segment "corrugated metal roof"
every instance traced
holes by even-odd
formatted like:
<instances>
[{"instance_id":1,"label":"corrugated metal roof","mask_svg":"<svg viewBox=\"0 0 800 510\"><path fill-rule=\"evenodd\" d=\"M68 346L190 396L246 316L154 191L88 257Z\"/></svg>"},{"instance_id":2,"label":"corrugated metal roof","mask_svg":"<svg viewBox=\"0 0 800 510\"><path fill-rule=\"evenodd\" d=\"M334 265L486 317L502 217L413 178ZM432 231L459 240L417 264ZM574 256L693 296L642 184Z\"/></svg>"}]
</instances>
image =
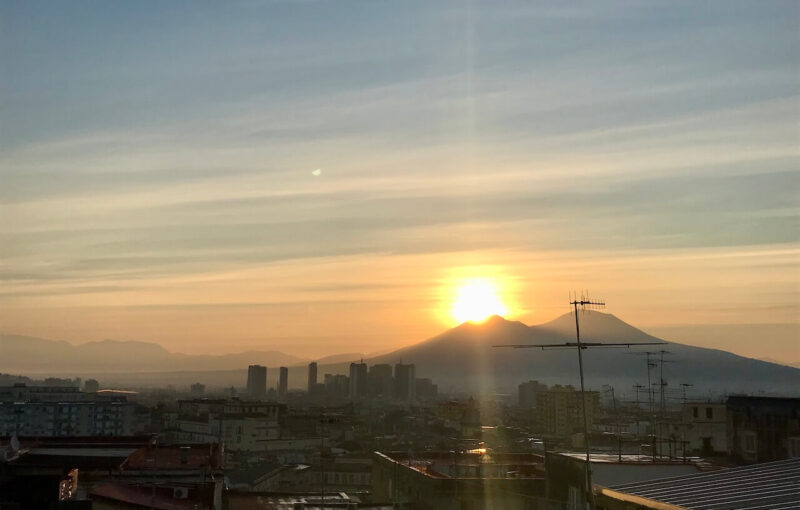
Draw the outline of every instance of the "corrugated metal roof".
<instances>
[{"instance_id":1,"label":"corrugated metal roof","mask_svg":"<svg viewBox=\"0 0 800 510\"><path fill-rule=\"evenodd\" d=\"M693 510L767 510L800 509L800 457L788 460L765 463L742 467L628 484L612 487L616 491L674 505Z\"/></svg>"}]
</instances>

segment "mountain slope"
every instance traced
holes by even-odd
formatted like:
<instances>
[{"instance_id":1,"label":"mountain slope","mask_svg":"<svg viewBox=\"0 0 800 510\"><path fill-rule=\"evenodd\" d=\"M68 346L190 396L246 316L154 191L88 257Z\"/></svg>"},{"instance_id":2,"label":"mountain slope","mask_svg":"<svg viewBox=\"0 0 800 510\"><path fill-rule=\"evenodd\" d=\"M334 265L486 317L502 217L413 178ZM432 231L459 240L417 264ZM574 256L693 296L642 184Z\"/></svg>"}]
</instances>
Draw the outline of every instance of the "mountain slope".
<instances>
[{"instance_id":1,"label":"mountain slope","mask_svg":"<svg viewBox=\"0 0 800 510\"><path fill-rule=\"evenodd\" d=\"M528 327L523 324L494 317L482 324L466 323L421 343L369 360L369 362L412 362L416 364L418 377L431 377L445 388L469 391L492 390L513 392L518 383L534 378L546 383L579 384L577 356L575 348L550 350L495 348L497 344L533 344L575 342L575 315L567 314L542 325ZM629 393L634 384L648 385L648 375L645 352L653 352L653 360L662 356L655 351L665 350L664 378L667 383L667 394L679 390L681 383L689 383L709 391L797 393L800 386L800 370L785 366L742 357L728 352L665 342L665 344L645 347L588 349L584 351L584 366L587 386L596 389L608 383ZM582 339L586 341L617 342L647 342L662 341L611 315L598 312L580 313ZM659 383L660 369L650 370L650 383Z\"/></svg>"}]
</instances>

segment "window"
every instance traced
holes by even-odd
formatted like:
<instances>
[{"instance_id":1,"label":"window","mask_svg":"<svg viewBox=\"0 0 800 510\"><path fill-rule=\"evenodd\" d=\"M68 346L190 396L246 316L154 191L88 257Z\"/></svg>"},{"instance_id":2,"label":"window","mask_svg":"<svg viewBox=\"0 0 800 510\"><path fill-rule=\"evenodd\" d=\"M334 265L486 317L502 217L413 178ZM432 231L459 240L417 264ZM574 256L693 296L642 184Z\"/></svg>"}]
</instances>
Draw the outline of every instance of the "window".
<instances>
[{"instance_id":1,"label":"window","mask_svg":"<svg viewBox=\"0 0 800 510\"><path fill-rule=\"evenodd\" d=\"M746 452L755 452L756 450L756 443L755 439L756 439L754 434L747 434L744 436L745 444L745 448L744 448Z\"/></svg>"},{"instance_id":2,"label":"window","mask_svg":"<svg viewBox=\"0 0 800 510\"><path fill-rule=\"evenodd\" d=\"M693 418L698 418L699 413L698 408L696 406L692 408L693 416Z\"/></svg>"},{"instance_id":3,"label":"window","mask_svg":"<svg viewBox=\"0 0 800 510\"><path fill-rule=\"evenodd\" d=\"M707 407L705 411L706 411L706 419L712 419L713 417L713 408L709 407Z\"/></svg>"}]
</instances>

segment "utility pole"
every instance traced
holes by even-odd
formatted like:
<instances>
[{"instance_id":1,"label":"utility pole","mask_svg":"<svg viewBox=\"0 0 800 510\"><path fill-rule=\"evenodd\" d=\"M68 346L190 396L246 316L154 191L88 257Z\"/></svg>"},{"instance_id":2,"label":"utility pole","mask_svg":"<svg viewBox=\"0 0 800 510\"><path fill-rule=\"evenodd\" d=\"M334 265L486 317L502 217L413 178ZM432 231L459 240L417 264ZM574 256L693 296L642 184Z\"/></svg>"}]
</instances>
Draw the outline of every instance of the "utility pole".
<instances>
[{"instance_id":1,"label":"utility pole","mask_svg":"<svg viewBox=\"0 0 800 510\"><path fill-rule=\"evenodd\" d=\"M592 306L604 307L605 303L601 301L593 301L582 297L581 300L574 299L571 302L575 316L576 332L576 339L579 364L581 393L584 443L586 454L586 464L585 469L587 498L589 502L591 510L596 509L594 498L591 476L590 451L589 432L586 408L586 400L583 365L582 355L583 347L581 343L580 334L578 307L580 305L582 309L587 305Z\"/></svg>"},{"instance_id":2,"label":"utility pole","mask_svg":"<svg viewBox=\"0 0 800 510\"><path fill-rule=\"evenodd\" d=\"M687 388L694 385L690 383L681 383L680 386L682 387L683 397L683 408L681 412L682 422L684 416L686 412L687 396ZM686 430L688 426L688 423L683 423L682 432L682 441L683 459L685 464L687 459L686 452L687 445L686 438Z\"/></svg>"},{"instance_id":3,"label":"utility pole","mask_svg":"<svg viewBox=\"0 0 800 510\"><path fill-rule=\"evenodd\" d=\"M651 369L655 367L655 363L651 361L650 356L655 352L645 351L646 358L647 370L648 390L649 412L651 416L650 418L652 421L652 415L654 411L654 397L652 389L651 373Z\"/></svg>"},{"instance_id":4,"label":"utility pole","mask_svg":"<svg viewBox=\"0 0 800 510\"><path fill-rule=\"evenodd\" d=\"M621 428L619 420L619 416L617 412L614 387L610 385L605 385L603 386L608 387L611 395L612 403L612 411L614 416L615 426L615 430L617 435L618 445L618 461L621 462L622 460L622 447Z\"/></svg>"},{"instance_id":5,"label":"utility pole","mask_svg":"<svg viewBox=\"0 0 800 510\"><path fill-rule=\"evenodd\" d=\"M325 469L323 455L324 457L324 436L325 414L323 409L321 413L320 424L320 464L321 486L321 508L325 509L325 486L326 482L325 475Z\"/></svg>"},{"instance_id":6,"label":"utility pole","mask_svg":"<svg viewBox=\"0 0 800 510\"><path fill-rule=\"evenodd\" d=\"M641 434L640 428L641 416L642 413L639 399L640 391L644 386L639 384L635 384L634 386L636 397L635 403L636 405L637 427L637 439Z\"/></svg>"},{"instance_id":7,"label":"utility pole","mask_svg":"<svg viewBox=\"0 0 800 510\"><path fill-rule=\"evenodd\" d=\"M576 335L576 342L567 342L559 344L523 344L497 345L493 347L528 348L539 348L543 350L553 348L559 349L568 348L573 348L577 349L580 378L584 443L585 451L585 496L591 510L596 509L593 491L591 473L591 464L588 420L586 406L585 384L582 350L589 348L610 347L629 347L639 345L663 345L665 342L635 342L615 343L585 342L581 340L579 318L579 306L581 311L591 308L605 307L605 302L592 300L582 295L580 299L575 296L570 297L570 304L575 315Z\"/></svg>"},{"instance_id":8,"label":"utility pole","mask_svg":"<svg viewBox=\"0 0 800 510\"><path fill-rule=\"evenodd\" d=\"M660 395L659 418L659 435L663 438L668 435L669 429L668 427L666 435L664 428L666 424L666 401L665 390L667 383L664 378L664 364L672 361L663 359L665 354L671 354L670 351L662 350L658 350L659 358L659 391Z\"/></svg>"}]
</instances>

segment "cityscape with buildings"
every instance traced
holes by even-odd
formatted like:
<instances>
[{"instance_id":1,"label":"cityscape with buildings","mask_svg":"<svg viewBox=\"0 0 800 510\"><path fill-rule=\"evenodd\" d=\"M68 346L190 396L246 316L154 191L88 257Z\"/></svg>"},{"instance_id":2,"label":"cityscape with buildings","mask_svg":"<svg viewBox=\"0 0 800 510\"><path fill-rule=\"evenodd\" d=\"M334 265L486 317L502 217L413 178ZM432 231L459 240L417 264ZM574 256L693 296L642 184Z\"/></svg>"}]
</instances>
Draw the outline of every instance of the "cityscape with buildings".
<instances>
[{"instance_id":1,"label":"cityscape with buildings","mask_svg":"<svg viewBox=\"0 0 800 510\"><path fill-rule=\"evenodd\" d=\"M623 1L576 2L441 0L0 0L0 510L800 510L800 0Z\"/></svg>"},{"instance_id":2,"label":"cityscape with buildings","mask_svg":"<svg viewBox=\"0 0 800 510\"><path fill-rule=\"evenodd\" d=\"M109 389L96 379L34 379L0 386L0 501L4 509L90 508L307 509L359 508L412 509L578 509L590 504L583 486L586 465L585 446L590 445L593 509L724 508L789 508L798 502L797 483L800 472L800 397L730 395L702 399L702 389L688 383L660 380L647 388L637 383L626 389L607 385L582 392L572 386L523 380L512 394L440 394L434 380L417 377L415 363L371 364L359 360L349 363L348 374L319 373L326 368L313 361L306 365L307 385L288 386L289 367L248 366L244 380L228 388L211 388L199 381L182 388ZM682 490L654 491L662 479L709 485L700 498ZM647 367L654 376L662 372L659 360ZM761 472L773 473L769 479L759 475L757 489L748 485ZM710 499L717 498L720 506L695 506ZM274 387L267 384L274 369Z\"/></svg>"}]
</instances>

